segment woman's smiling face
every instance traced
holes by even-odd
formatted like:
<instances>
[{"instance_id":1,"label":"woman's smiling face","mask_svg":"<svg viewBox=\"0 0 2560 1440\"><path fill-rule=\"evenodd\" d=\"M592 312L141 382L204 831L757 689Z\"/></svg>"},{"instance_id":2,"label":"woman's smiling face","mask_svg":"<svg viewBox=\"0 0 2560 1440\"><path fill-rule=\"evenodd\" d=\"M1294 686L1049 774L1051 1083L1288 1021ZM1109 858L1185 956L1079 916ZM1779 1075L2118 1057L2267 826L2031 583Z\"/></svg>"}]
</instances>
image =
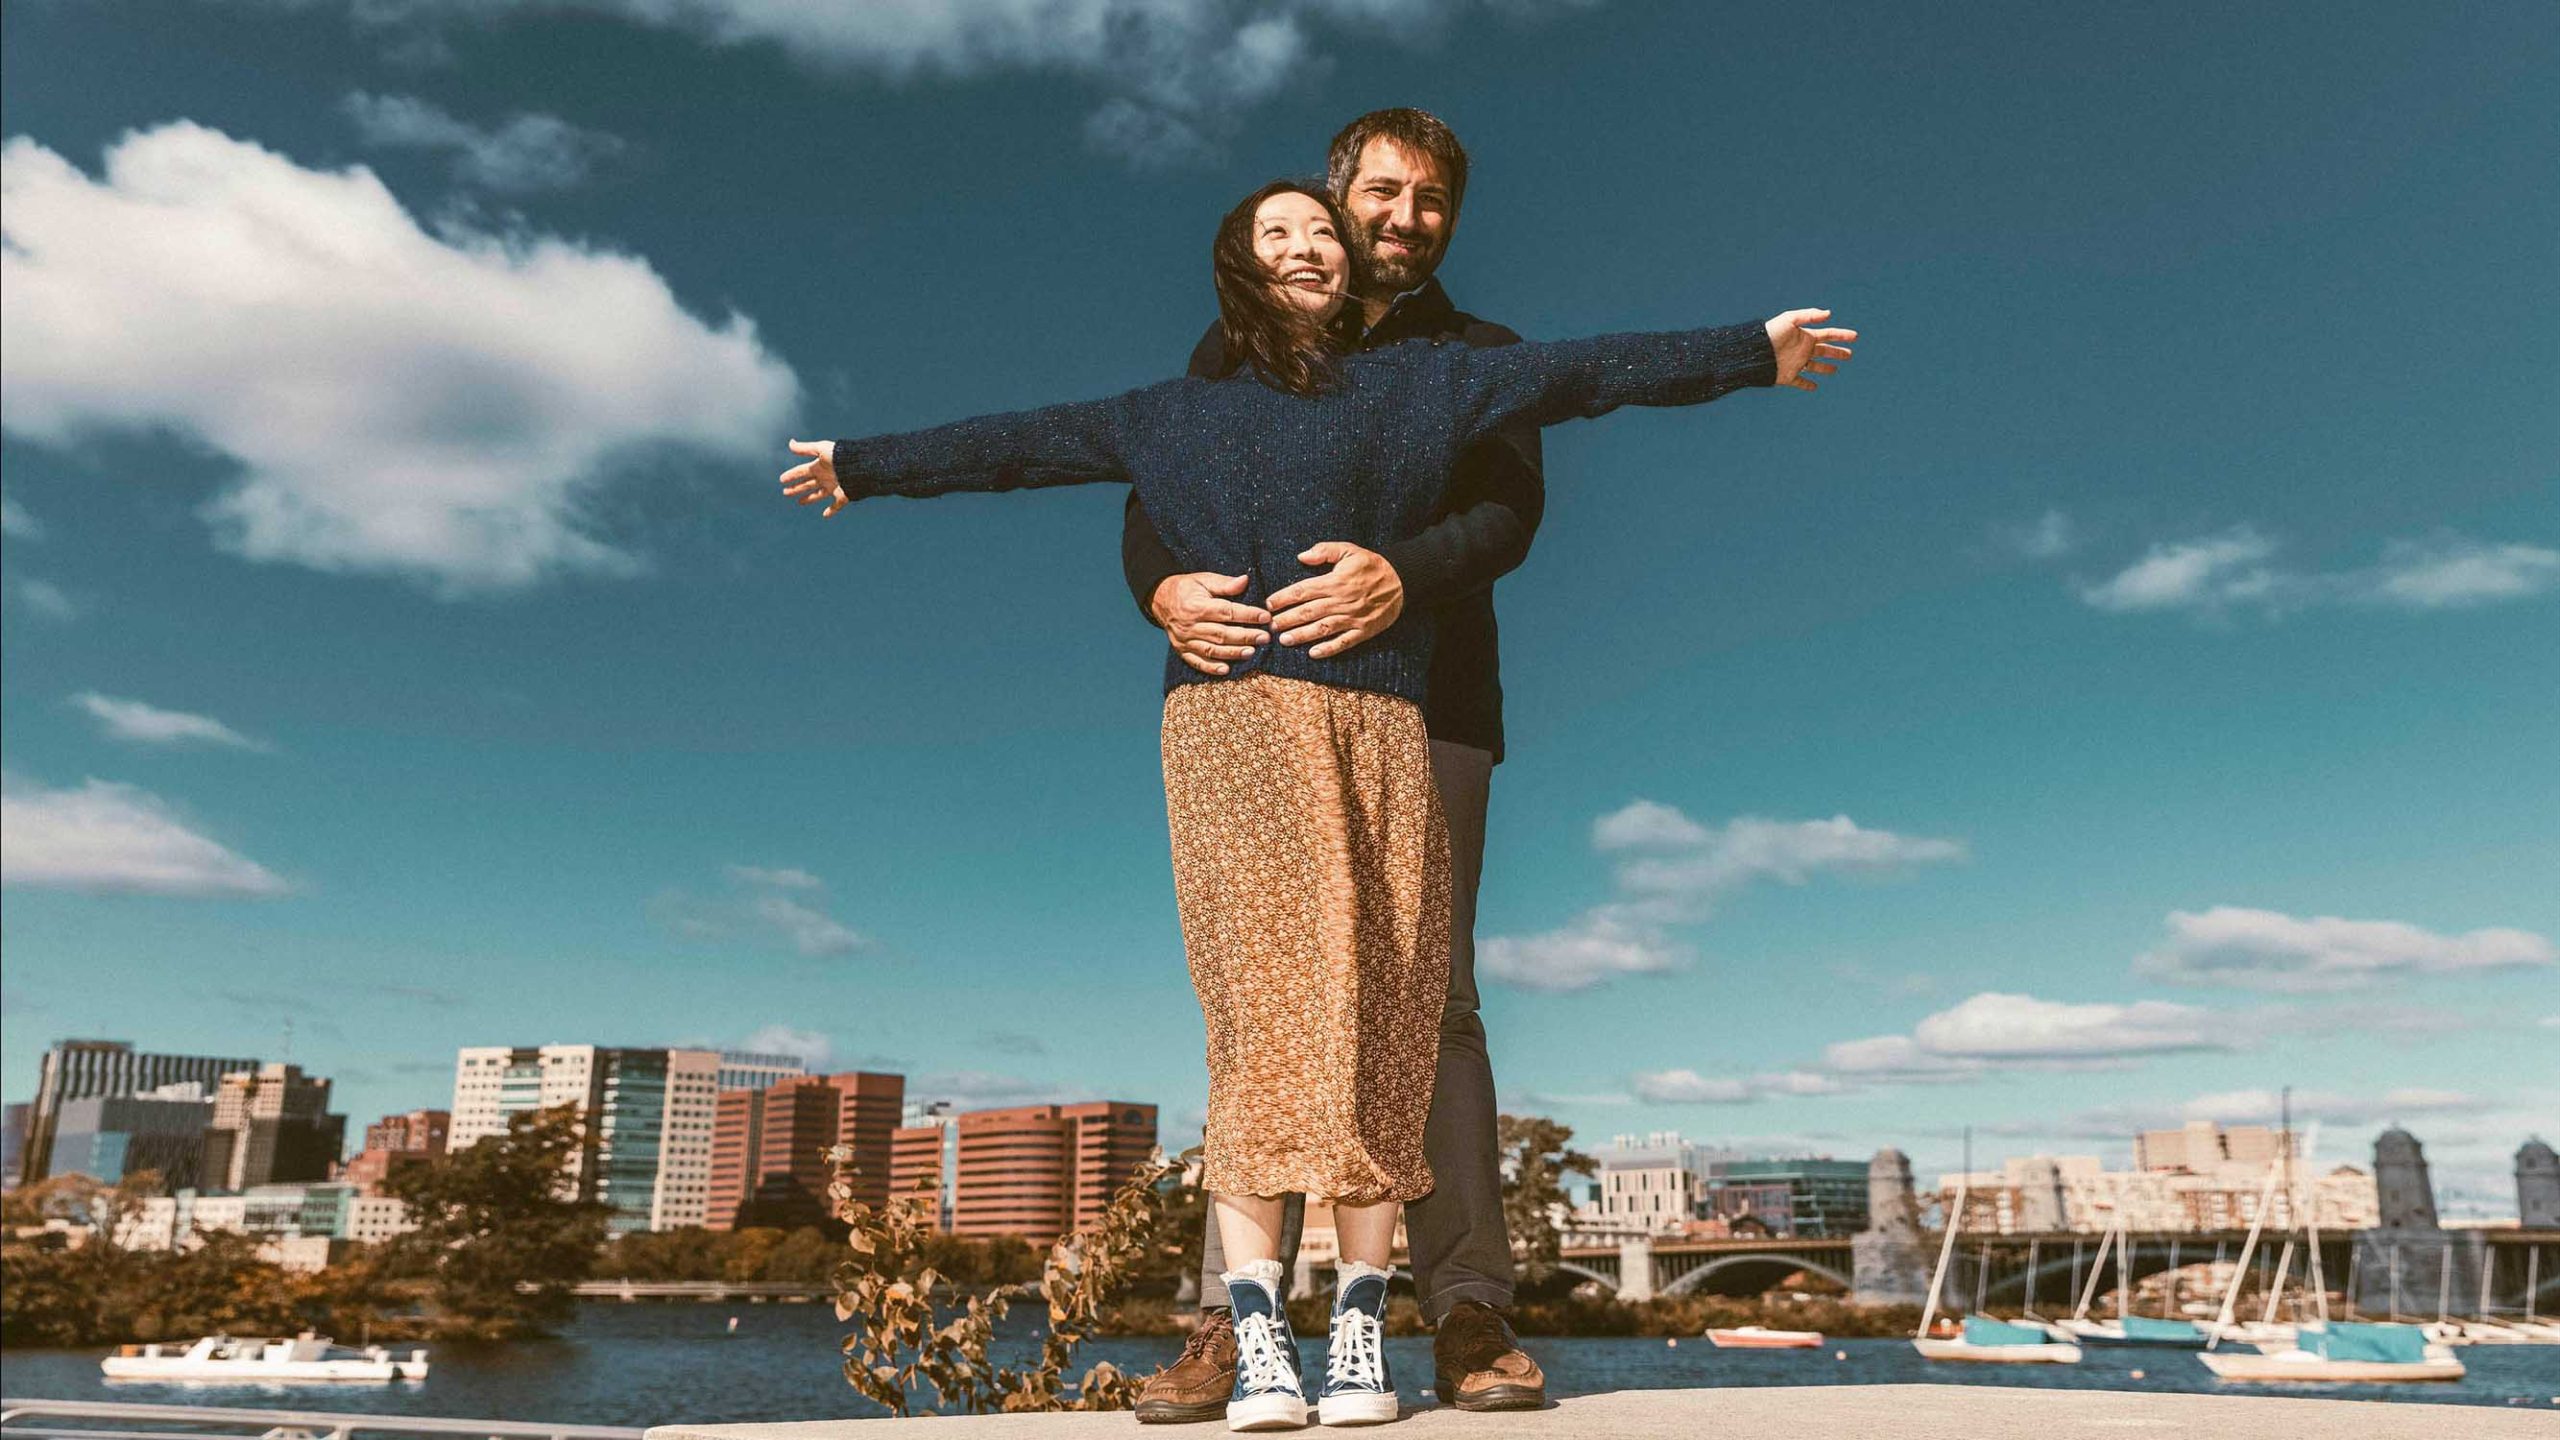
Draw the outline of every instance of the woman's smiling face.
<instances>
[{"instance_id":1,"label":"woman's smiling face","mask_svg":"<svg viewBox=\"0 0 2560 1440\"><path fill-rule=\"evenodd\" d=\"M1321 320L1331 317L1345 301L1348 278L1348 255L1330 212L1322 202L1304 193L1284 191L1266 198L1256 209L1253 223L1255 252L1283 299Z\"/></svg>"}]
</instances>

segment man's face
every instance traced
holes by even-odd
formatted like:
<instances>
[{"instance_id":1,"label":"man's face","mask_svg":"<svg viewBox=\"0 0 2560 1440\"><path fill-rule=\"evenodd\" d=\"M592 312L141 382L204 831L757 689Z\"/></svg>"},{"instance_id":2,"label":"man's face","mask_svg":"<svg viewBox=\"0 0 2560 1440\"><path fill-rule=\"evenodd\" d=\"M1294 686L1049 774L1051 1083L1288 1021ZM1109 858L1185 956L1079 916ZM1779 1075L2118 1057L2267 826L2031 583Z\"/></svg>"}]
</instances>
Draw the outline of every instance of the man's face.
<instances>
[{"instance_id":1,"label":"man's face","mask_svg":"<svg viewBox=\"0 0 2560 1440\"><path fill-rule=\"evenodd\" d=\"M1432 159L1381 137L1366 142L1342 202L1354 233L1351 240L1365 263L1369 286L1377 295L1393 295L1416 287L1431 276L1443 256L1454 227L1454 205L1447 182Z\"/></svg>"}]
</instances>

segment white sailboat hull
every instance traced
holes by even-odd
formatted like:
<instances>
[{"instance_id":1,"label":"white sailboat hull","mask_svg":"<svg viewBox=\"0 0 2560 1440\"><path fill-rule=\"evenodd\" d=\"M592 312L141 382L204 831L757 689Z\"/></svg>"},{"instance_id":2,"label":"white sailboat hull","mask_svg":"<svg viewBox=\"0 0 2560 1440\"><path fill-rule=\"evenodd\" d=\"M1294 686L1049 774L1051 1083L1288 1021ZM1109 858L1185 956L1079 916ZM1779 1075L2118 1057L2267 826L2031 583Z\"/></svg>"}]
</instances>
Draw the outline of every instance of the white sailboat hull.
<instances>
[{"instance_id":1,"label":"white sailboat hull","mask_svg":"<svg viewBox=\"0 0 2560 1440\"><path fill-rule=\"evenodd\" d=\"M2430 1345L2424 1361L2409 1363L2326 1359L2299 1349L2278 1350L2257 1355L2210 1353L2198 1357L2218 1378L2255 1383L2284 1382L2416 1382L2460 1380L2466 1373L2463 1363L2443 1347Z\"/></svg>"},{"instance_id":2,"label":"white sailboat hull","mask_svg":"<svg viewBox=\"0 0 2560 1440\"><path fill-rule=\"evenodd\" d=\"M1912 1343L1919 1354L1928 1360L1977 1363L2079 1363L2082 1358L2081 1348L2075 1344L2058 1342L2009 1345L1973 1345L1961 1339L1914 1339Z\"/></svg>"}]
</instances>

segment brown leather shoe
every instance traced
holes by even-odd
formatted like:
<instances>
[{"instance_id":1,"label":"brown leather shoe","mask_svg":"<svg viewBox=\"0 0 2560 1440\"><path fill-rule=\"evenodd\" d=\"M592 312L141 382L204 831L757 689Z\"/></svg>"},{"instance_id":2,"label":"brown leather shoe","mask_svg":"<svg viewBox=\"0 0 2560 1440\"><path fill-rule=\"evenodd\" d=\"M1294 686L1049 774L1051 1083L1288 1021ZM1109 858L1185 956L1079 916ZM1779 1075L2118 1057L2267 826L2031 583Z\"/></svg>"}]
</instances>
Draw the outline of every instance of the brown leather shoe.
<instances>
[{"instance_id":1,"label":"brown leather shoe","mask_svg":"<svg viewBox=\"0 0 2560 1440\"><path fill-rule=\"evenodd\" d=\"M1546 1401L1544 1375L1538 1364L1523 1352L1501 1312L1479 1301L1458 1301L1440 1323L1434 1337L1435 1393L1439 1402L1467 1411L1538 1410Z\"/></svg>"},{"instance_id":2,"label":"brown leather shoe","mask_svg":"<svg viewBox=\"0 0 2560 1440\"><path fill-rule=\"evenodd\" d=\"M1141 1423L1181 1423L1223 1420L1234 1384L1237 1350L1231 1310L1223 1308L1206 1309L1176 1361L1147 1379L1133 1408Z\"/></svg>"}]
</instances>

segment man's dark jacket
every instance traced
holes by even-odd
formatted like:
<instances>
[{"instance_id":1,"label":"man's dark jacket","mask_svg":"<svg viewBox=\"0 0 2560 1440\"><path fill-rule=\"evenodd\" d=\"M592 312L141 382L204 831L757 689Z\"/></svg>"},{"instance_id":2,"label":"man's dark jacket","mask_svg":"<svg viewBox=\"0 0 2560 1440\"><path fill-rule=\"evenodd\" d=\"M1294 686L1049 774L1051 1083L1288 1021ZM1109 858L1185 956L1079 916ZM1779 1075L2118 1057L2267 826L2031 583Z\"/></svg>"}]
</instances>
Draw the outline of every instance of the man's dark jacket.
<instances>
[{"instance_id":1,"label":"man's dark jacket","mask_svg":"<svg viewBox=\"0 0 2560 1440\"><path fill-rule=\"evenodd\" d=\"M1420 532L1380 550L1402 581L1407 611L1432 610L1438 624L1424 711L1431 738L1490 751L1497 763L1503 756L1502 697L1492 583L1525 560L1543 511L1542 451L1538 429L1520 425L1463 453L1431 523ZM1436 279L1401 297L1363 339L1364 349L1420 338L1488 347L1517 343L1517 333L1454 308ZM1123 571L1143 614L1161 582L1182 571L1132 492L1124 515ZM1234 371L1221 326L1213 323L1193 353L1188 374L1216 380ZM1288 582L1271 576L1274 589Z\"/></svg>"}]
</instances>

